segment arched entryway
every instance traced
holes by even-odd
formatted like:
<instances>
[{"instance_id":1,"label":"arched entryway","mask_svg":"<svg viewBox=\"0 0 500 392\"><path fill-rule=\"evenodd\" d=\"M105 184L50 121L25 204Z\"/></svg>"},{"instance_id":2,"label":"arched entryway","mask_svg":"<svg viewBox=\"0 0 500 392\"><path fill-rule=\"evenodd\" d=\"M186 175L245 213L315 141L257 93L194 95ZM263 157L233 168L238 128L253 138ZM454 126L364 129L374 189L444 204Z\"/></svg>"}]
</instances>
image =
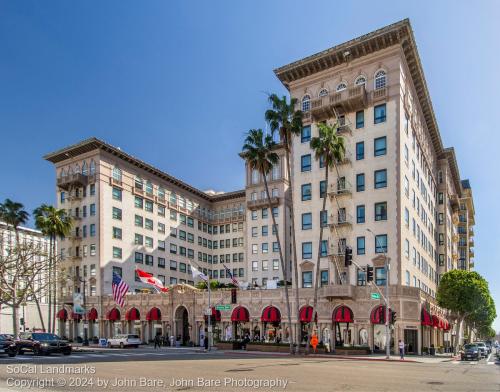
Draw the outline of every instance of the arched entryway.
<instances>
[{"instance_id":1,"label":"arched entryway","mask_svg":"<svg viewBox=\"0 0 500 392\"><path fill-rule=\"evenodd\" d=\"M281 314L278 308L272 306L268 306L262 311L261 321L263 324L263 337L264 341L269 342L282 342L281 319Z\"/></svg>"},{"instance_id":2,"label":"arched entryway","mask_svg":"<svg viewBox=\"0 0 500 392\"><path fill-rule=\"evenodd\" d=\"M107 329L107 333L108 337L113 337L115 336L123 333L123 330L121 322L121 315L120 311L116 308L112 308L107 314L106 317L108 325Z\"/></svg>"},{"instance_id":3,"label":"arched entryway","mask_svg":"<svg viewBox=\"0 0 500 392\"><path fill-rule=\"evenodd\" d=\"M238 306L233 309L231 316L232 327L233 327L232 333L232 337L227 333L227 331L225 335L225 340L230 340L233 336L235 340L242 339L248 334L249 338L252 339L250 332L250 327L249 323L250 319L248 309L242 306Z\"/></svg>"},{"instance_id":4,"label":"arched entryway","mask_svg":"<svg viewBox=\"0 0 500 392\"><path fill-rule=\"evenodd\" d=\"M372 325L373 333L373 346L372 348L374 352L385 352L387 339L386 334L386 320L387 314L385 305L379 305L371 311L370 317L370 321ZM391 349L393 346L393 336L394 332L392 328L390 328L390 342L389 342ZM391 309L389 309L389 318L391 313Z\"/></svg>"},{"instance_id":5,"label":"arched entryway","mask_svg":"<svg viewBox=\"0 0 500 392\"><path fill-rule=\"evenodd\" d=\"M152 340L158 335L163 335L163 327L161 321L162 316L159 308L153 307L148 311L146 315L148 340Z\"/></svg>"},{"instance_id":6,"label":"arched entryway","mask_svg":"<svg viewBox=\"0 0 500 392\"><path fill-rule=\"evenodd\" d=\"M68 322L67 324L68 317L68 313L66 309L62 308L57 312L58 326L59 335L62 337L67 338L69 337Z\"/></svg>"},{"instance_id":7,"label":"arched entryway","mask_svg":"<svg viewBox=\"0 0 500 392\"><path fill-rule=\"evenodd\" d=\"M88 323L88 338L92 340L94 340L98 338L98 329L97 325L98 313L96 309L95 308L91 308L87 314L86 316Z\"/></svg>"},{"instance_id":8,"label":"arched entryway","mask_svg":"<svg viewBox=\"0 0 500 392\"><path fill-rule=\"evenodd\" d=\"M127 322L128 329L128 333L135 334L142 338L143 339L142 335L142 331L140 319L140 313L138 309L134 307L132 308L131 308L126 312L125 319Z\"/></svg>"},{"instance_id":9,"label":"arched entryway","mask_svg":"<svg viewBox=\"0 0 500 392\"><path fill-rule=\"evenodd\" d=\"M309 331L309 326L312 321L313 313L314 313L313 308L312 306L306 305L301 308L299 312L299 316L301 325L300 338L301 343L307 343L307 339ZM317 315L316 313L315 321L316 323L317 321Z\"/></svg>"},{"instance_id":10,"label":"arched entryway","mask_svg":"<svg viewBox=\"0 0 500 392\"><path fill-rule=\"evenodd\" d=\"M353 329L352 325L354 321L354 316L352 311L349 307L345 305L341 305L334 310L332 315L333 329L335 333L335 346L340 347L347 346L351 346L353 343Z\"/></svg>"},{"instance_id":11,"label":"arched entryway","mask_svg":"<svg viewBox=\"0 0 500 392\"><path fill-rule=\"evenodd\" d=\"M75 342L80 343L83 341L83 328L82 315L74 312L71 313L72 327L72 335L71 337Z\"/></svg>"},{"instance_id":12,"label":"arched entryway","mask_svg":"<svg viewBox=\"0 0 500 392\"><path fill-rule=\"evenodd\" d=\"M191 340L189 327L190 327L187 308L183 306L179 306L175 312L175 318L174 322L175 328L175 339L179 344L183 345L187 345Z\"/></svg>"}]
</instances>

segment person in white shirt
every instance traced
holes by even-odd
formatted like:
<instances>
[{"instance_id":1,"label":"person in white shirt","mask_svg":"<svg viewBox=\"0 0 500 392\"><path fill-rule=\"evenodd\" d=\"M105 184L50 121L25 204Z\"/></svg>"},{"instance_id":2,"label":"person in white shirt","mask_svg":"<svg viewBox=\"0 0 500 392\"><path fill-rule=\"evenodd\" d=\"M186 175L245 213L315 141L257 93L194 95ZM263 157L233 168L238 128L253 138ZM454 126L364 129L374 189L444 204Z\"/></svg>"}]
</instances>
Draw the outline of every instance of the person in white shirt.
<instances>
[{"instance_id":1,"label":"person in white shirt","mask_svg":"<svg viewBox=\"0 0 500 392\"><path fill-rule=\"evenodd\" d=\"M403 360L404 360L404 342L401 340L399 340L399 347L400 359Z\"/></svg>"}]
</instances>

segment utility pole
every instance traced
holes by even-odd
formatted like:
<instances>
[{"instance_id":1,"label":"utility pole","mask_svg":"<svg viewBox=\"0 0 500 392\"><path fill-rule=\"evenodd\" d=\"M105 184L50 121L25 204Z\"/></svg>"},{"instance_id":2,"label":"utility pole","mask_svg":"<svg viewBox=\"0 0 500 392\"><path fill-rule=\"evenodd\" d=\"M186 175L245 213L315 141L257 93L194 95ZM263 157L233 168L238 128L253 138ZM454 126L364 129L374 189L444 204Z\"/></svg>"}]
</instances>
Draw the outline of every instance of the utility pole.
<instances>
[{"instance_id":1,"label":"utility pole","mask_svg":"<svg viewBox=\"0 0 500 392\"><path fill-rule=\"evenodd\" d=\"M390 319L389 300L389 279L390 273L389 269L390 267L387 255L384 246L379 248L382 249L384 256L384 268L386 273L385 286L385 301L386 305L385 314L386 343L386 358L389 359L390 357L390 322L389 317ZM379 247L379 244L376 236L371 229L365 229L369 232L374 236L376 247Z\"/></svg>"}]
</instances>

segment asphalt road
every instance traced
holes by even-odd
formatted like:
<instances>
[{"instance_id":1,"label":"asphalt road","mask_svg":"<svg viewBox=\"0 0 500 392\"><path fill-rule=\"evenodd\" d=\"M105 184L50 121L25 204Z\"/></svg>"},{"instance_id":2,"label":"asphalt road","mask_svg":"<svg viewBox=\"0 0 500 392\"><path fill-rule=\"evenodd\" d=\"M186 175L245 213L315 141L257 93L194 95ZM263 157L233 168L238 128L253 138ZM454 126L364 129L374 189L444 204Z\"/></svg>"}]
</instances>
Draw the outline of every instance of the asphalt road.
<instances>
[{"instance_id":1,"label":"asphalt road","mask_svg":"<svg viewBox=\"0 0 500 392\"><path fill-rule=\"evenodd\" d=\"M0 359L0 391L42 390L65 391L99 390L130 391L198 391L203 390L207 392L231 391L364 391L500 391L500 364L493 361L467 362L458 361L434 363L387 362L312 358L267 357L216 352L209 354L191 351L182 352L142 350L113 350L102 353L76 353L70 357L57 356L43 357L22 356L22 357Z\"/></svg>"}]
</instances>

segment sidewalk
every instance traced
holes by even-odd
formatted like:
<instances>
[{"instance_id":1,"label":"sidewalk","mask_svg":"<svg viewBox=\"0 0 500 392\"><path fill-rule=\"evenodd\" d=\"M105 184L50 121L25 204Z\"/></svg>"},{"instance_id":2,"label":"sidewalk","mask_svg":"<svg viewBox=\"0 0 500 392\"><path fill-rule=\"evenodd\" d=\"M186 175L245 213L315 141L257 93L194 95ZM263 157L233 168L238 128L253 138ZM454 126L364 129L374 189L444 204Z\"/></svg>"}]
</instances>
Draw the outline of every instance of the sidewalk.
<instances>
[{"instance_id":1,"label":"sidewalk","mask_svg":"<svg viewBox=\"0 0 500 392\"><path fill-rule=\"evenodd\" d=\"M455 360L460 357L454 357L450 355L422 356L406 356L402 361L398 355L392 355L388 360L384 354L358 355L349 355L347 356L331 354L324 354L294 355L293 356L288 353L264 352L236 350L234 351L224 351L224 354L230 354L253 355L271 357L308 358L322 358L336 360L350 360L371 361L388 362L415 363L436 363L449 362Z\"/></svg>"}]
</instances>

